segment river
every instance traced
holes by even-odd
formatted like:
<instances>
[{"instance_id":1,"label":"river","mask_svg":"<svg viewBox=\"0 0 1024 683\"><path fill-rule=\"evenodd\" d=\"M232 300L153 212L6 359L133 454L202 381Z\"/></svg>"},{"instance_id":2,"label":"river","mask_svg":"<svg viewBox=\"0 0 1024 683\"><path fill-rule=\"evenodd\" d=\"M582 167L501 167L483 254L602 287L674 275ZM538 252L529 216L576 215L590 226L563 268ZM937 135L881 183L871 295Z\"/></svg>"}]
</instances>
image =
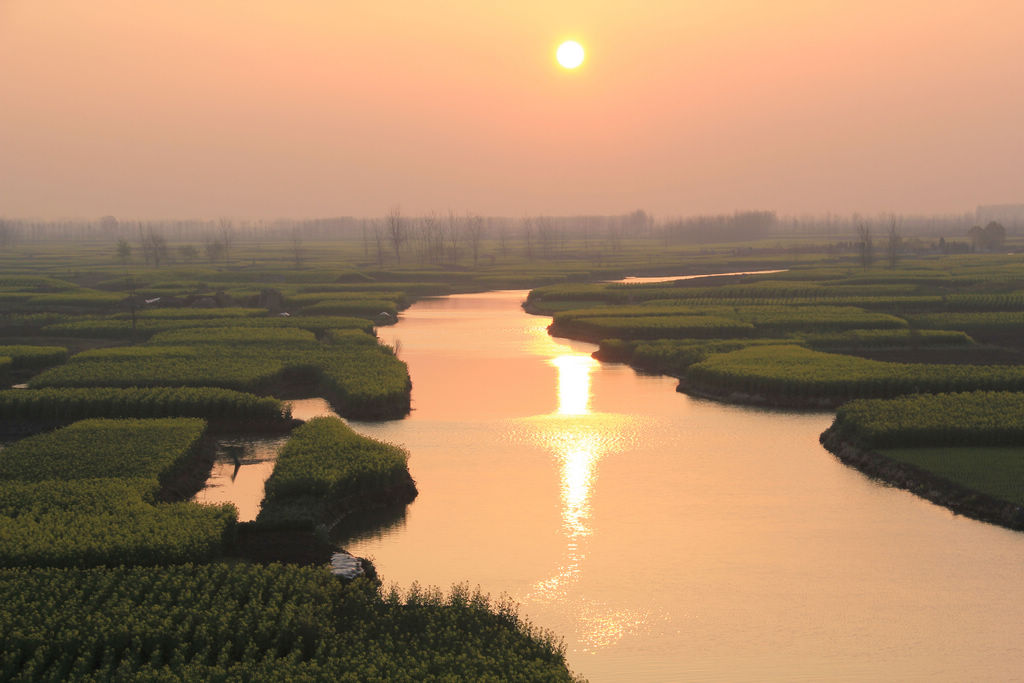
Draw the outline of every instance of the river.
<instances>
[{"instance_id":1,"label":"river","mask_svg":"<svg viewBox=\"0 0 1024 683\"><path fill-rule=\"evenodd\" d=\"M1024 623L1018 613L1024 602L1024 535L963 518L846 468L817 443L833 414L780 411L725 405L677 393L671 378L640 375L625 366L591 360L593 345L551 338L545 330L549 318L525 315L520 306L526 291L505 291L421 301L403 313L399 324L378 331L385 342L397 345L413 379L413 413L403 421L352 424L359 432L406 446L420 495L388 529L344 543L347 551L372 558L385 583L449 586L461 582L513 598L532 622L564 636L571 668L592 681L909 681L1020 680L1024 675ZM327 411L322 401L296 403L297 418Z\"/></svg>"}]
</instances>

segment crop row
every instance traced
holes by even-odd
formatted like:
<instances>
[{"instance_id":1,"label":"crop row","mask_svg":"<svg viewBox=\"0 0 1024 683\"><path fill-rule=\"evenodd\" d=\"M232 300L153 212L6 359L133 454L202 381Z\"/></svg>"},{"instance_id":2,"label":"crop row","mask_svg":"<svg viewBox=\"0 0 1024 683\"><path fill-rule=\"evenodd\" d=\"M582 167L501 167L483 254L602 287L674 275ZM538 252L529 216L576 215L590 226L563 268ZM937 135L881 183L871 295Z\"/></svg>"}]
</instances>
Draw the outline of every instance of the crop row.
<instances>
[{"instance_id":1,"label":"crop row","mask_svg":"<svg viewBox=\"0 0 1024 683\"><path fill-rule=\"evenodd\" d=\"M44 333L57 336L121 339L126 339L134 337L147 338L157 333L184 327L198 328L202 327L221 328L239 324L238 318L215 318L189 319L186 326L180 319L146 318L137 320L134 329L130 320L118 319L106 319L65 322L47 325L42 328ZM328 329L361 329L372 334L373 323L366 318L337 316L307 316L285 317L245 317L245 327L265 327L298 328L320 333Z\"/></svg>"},{"instance_id":2,"label":"crop row","mask_svg":"<svg viewBox=\"0 0 1024 683\"><path fill-rule=\"evenodd\" d=\"M937 329L948 329L961 330L971 334L983 332L1024 332L1024 312L976 312L974 313L949 313L909 316L908 320L914 325L922 328Z\"/></svg>"},{"instance_id":3,"label":"crop row","mask_svg":"<svg viewBox=\"0 0 1024 683\"><path fill-rule=\"evenodd\" d=\"M328 394L328 398L346 415L371 419L398 417L408 412L411 384L405 364L382 345L365 343L343 343L316 344L307 337L290 344L268 342L255 335L246 343L195 343L189 346L156 344L92 350L74 356L67 364L49 369L29 381L32 388L59 387L189 387L212 386L257 393L268 393L289 374L303 376ZM233 340L237 332L214 328L210 339ZM192 339L191 333L183 330L171 333L160 339Z\"/></svg>"},{"instance_id":4,"label":"crop row","mask_svg":"<svg viewBox=\"0 0 1024 683\"><path fill-rule=\"evenodd\" d=\"M206 427L204 420L192 418L167 418L150 420L120 420L98 419L84 420L54 431L22 439L0 451L0 480L40 481L57 479L120 478L136 478L150 481L151 489L155 490L159 479L164 478L192 455Z\"/></svg>"},{"instance_id":5,"label":"crop row","mask_svg":"<svg viewBox=\"0 0 1024 683\"><path fill-rule=\"evenodd\" d=\"M162 485L193 456L206 424L202 420L181 418L152 420L84 420L52 432L22 439L0 452L0 566L80 566L166 563L209 560L222 555L235 527L237 513L233 506L205 506L192 503L153 503Z\"/></svg>"},{"instance_id":6,"label":"crop row","mask_svg":"<svg viewBox=\"0 0 1024 683\"><path fill-rule=\"evenodd\" d=\"M610 338L632 339L687 338L719 338L775 335L806 331L864 329L901 329L907 326L904 320L890 315L865 311L854 307L808 306L782 306L740 307L716 306L678 308L674 306L650 306L636 307L611 307L604 309L589 309L556 314L551 328L553 333L583 339L598 340Z\"/></svg>"},{"instance_id":7,"label":"crop row","mask_svg":"<svg viewBox=\"0 0 1024 683\"><path fill-rule=\"evenodd\" d=\"M916 363L891 363L811 350L798 346L752 346L729 353L713 355L687 369L686 380L691 386L718 393L741 393L773 397L839 400L854 398L888 397L914 393L937 393L982 390L1024 390L1024 366L935 365Z\"/></svg>"},{"instance_id":8,"label":"crop row","mask_svg":"<svg viewBox=\"0 0 1024 683\"><path fill-rule=\"evenodd\" d=\"M0 680L315 680L372 681L457 680L570 681L562 646L547 634L533 630L507 603L492 604L487 597L458 586L447 596L413 587L408 596L382 595L372 583L360 579L345 586L320 567L215 563L147 568L0 570L0 637L6 645L0 658Z\"/></svg>"},{"instance_id":9,"label":"crop row","mask_svg":"<svg viewBox=\"0 0 1024 683\"><path fill-rule=\"evenodd\" d=\"M868 448L892 448L948 446L1024 446L1024 392L980 392L907 396L889 399L859 400L849 402L839 408L831 429L846 440Z\"/></svg>"},{"instance_id":10,"label":"crop row","mask_svg":"<svg viewBox=\"0 0 1024 683\"><path fill-rule=\"evenodd\" d=\"M258 521L267 524L280 524L285 520L307 526L330 522L330 508L346 498L366 499L399 487L409 488L413 484L407 467L408 454L402 448L358 435L340 419L325 417L311 420L295 430L279 455L273 472L265 485L265 497Z\"/></svg>"},{"instance_id":11,"label":"crop row","mask_svg":"<svg viewBox=\"0 0 1024 683\"><path fill-rule=\"evenodd\" d=\"M12 345L0 345L0 357L7 357L11 359L11 369L39 368L64 362L67 358L67 348L54 346Z\"/></svg>"},{"instance_id":12,"label":"crop row","mask_svg":"<svg viewBox=\"0 0 1024 683\"><path fill-rule=\"evenodd\" d=\"M140 490L141 482L117 479L86 479L77 481L0 482L0 566L43 566L76 567L104 565L151 565L195 561L207 561L223 555L238 513L232 505L212 506L191 503L151 503L144 500ZM92 505L80 505L84 499Z\"/></svg>"},{"instance_id":13,"label":"crop row","mask_svg":"<svg viewBox=\"0 0 1024 683\"><path fill-rule=\"evenodd\" d=\"M214 419L278 422L291 416L287 404L277 399L213 387L141 387L120 388L112 387L53 388L0 391L0 419L15 420L51 420L70 421L96 417L115 418L195 417Z\"/></svg>"}]
</instances>

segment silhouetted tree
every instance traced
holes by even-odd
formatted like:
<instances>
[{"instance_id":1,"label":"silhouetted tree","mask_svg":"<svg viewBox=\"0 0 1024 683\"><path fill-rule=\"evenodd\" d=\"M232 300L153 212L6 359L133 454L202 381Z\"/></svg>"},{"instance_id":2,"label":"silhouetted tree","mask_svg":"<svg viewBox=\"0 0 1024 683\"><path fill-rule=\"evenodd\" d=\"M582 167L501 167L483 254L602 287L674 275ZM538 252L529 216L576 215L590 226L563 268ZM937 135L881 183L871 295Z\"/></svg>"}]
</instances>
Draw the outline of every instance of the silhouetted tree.
<instances>
[{"instance_id":1,"label":"silhouetted tree","mask_svg":"<svg viewBox=\"0 0 1024 683\"><path fill-rule=\"evenodd\" d=\"M228 219L223 218L219 219L217 235L218 239L222 246L222 255L226 265L230 260L230 253L235 241L235 230L232 221Z\"/></svg>"},{"instance_id":2,"label":"silhouetted tree","mask_svg":"<svg viewBox=\"0 0 1024 683\"><path fill-rule=\"evenodd\" d=\"M874 249L872 240L871 227L865 223L861 222L857 224L857 231L858 241L857 246L861 265L865 269L869 268L873 265L874 259Z\"/></svg>"},{"instance_id":3,"label":"silhouetted tree","mask_svg":"<svg viewBox=\"0 0 1024 683\"><path fill-rule=\"evenodd\" d=\"M401 262L401 248L408 239L408 227L407 222L402 216L399 206L394 206L389 211L386 217L386 225L388 238L394 250L397 264Z\"/></svg>"},{"instance_id":4,"label":"silhouetted tree","mask_svg":"<svg viewBox=\"0 0 1024 683\"><path fill-rule=\"evenodd\" d=\"M290 241L293 260L296 269L301 268L304 257L303 242L299 227L292 228Z\"/></svg>"},{"instance_id":5,"label":"silhouetted tree","mask_svg":"<svg viewBox=\"0 0 1024 683\"><path fill-rule=\"evenodd\" d=\"M483 236L485 224L483 217L473 214L467 214L465 223L466 227L466 231L470 244L473 255L474 267L478 264L480 244Z\"/></svg>"},{"instance_id":6,"label":"silhouetted tree","mask_svg":"<svg viewBox=\"0 0 1024 683\"><path fill-rule=\"evenodd\" d=\"M897 229L897 220L893 218L890 224L886 249L888 264L890 269L895 269L902 242L902 239Z\"/></svg>"},{"instance_id":7,"label":"silhouetted tree","mask_svg":"<svg viewBox=\"0 0 1024 683\"><path fill-rule=\"evenodd\" d=\"M131 256L132 248L126 239L120 238L118 241L116 249L116 254L118 259L121 264L127 264Z\"/></svg>"},{"instance_id":8,"label":"silhouetted tree","mask_svg":"<svg viewBox=\"0 0 1024 683\"><path fill-rule=\"evenodd\" d=\"M223 259L226 251L225 245L218 239L211 240L207 239L205 243L204 248L208 261L212 263Z\"/></svg>"},{"instance_id":9,"label":"silhouetted tree","mask_svg":"<svg viewBox=\"0 0 1024 683\"><path fill-rule=\"evenodd\" d=\"M1005 244L1005 228L999 223L995 221L991 221L984 228L976 225L970 229L969 234L971 239L972 251L997 251L1003 249Z\"/></svg>"},{"instance_id":10,"label":"silhouetted tree","mask_svg":"<svg viewBox=\"0 0 1024 683\"><path fill-rule=\"evenodd\" d=\"M142 238L142 250L144 259L146 263L152 263L155 267L159 267L161 263L168 259L168 248L166 240L162 233L158 232L153 228L149 226L144 232Z\"/></svg>"},{"instance_id":11,"label":"silhouetted tree","mask_svg":"<svg viewBox=\"0 0 1024 683\"><path fill-rule=\"evenodd\" d=\"M191 262L196 260L199 256L199 250L193 245L187 244L185 245L181 245L177 248L177 252L180 259L186 262Z\"/></svg>"}]
</instances>

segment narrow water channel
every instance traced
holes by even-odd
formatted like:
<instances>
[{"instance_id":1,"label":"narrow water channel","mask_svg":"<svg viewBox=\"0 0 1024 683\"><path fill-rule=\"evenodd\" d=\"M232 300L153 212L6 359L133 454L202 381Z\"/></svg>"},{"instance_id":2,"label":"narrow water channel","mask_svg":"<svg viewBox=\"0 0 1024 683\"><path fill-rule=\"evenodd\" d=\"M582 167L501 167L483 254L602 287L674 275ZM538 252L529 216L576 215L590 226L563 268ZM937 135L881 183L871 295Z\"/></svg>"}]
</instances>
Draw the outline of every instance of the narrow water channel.
<instances>
[{"instance_id":1,"label":"narrow water channel","mask_svg":"<svg viewBox=\"0 0 1024 683\"><path fill-rule=\"evenodd\" d=\"M345 545L354 554L371 557L387 583L448 586L459 581L514 598L532 621L565 636L571 667L593 681L1019 680L1023 674L1024 535L958 517L906 493L879 485L836 461L816 441L832 413L798 413L729 406L678 394L673 379L638 375L628 367L591 360L592 345L549 338L546 318L526 315L519 307L526 291L450 296L413 305L396 326L379 330L385 342L399 345L413 380L413 414L399 422L353 424L362 433L405 445L420 494L400 523Z\"/></svg>"}]
</instances>

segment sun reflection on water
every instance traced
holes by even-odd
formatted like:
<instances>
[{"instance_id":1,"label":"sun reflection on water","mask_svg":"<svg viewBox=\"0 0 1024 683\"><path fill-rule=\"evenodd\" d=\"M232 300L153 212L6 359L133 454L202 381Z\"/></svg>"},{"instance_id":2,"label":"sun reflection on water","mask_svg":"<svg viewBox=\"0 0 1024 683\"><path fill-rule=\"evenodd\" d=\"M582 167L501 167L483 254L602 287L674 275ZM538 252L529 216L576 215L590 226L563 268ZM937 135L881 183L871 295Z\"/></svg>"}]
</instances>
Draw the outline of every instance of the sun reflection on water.
<instances>
[{"instance_id":1,"label":"sun reflection on water","mask_svg":"<svg viewBox=\"0 0 1024 683\"><path fill-rule=\"evenodd\" d=\"M623 415L593 412L591 405L591 375L600 364L588 355L580 353L563 354L548 361L557 369L557 409L550 414L527 419L529 438L550 451L559 462L561 534L566 538L564 556L554 574L533 584L526 600L544 603L558 602L575 605L576 621L580 642L591 651L610 646L629 633L635 633L646 625L650 615L644 612L611 608L593 601L574 597L572 588L582 579L588 552L588 540L592 535L592 501L601 459L620 451L637 436L638 426L629 418Z\"/></svg>"}]
</instances>

